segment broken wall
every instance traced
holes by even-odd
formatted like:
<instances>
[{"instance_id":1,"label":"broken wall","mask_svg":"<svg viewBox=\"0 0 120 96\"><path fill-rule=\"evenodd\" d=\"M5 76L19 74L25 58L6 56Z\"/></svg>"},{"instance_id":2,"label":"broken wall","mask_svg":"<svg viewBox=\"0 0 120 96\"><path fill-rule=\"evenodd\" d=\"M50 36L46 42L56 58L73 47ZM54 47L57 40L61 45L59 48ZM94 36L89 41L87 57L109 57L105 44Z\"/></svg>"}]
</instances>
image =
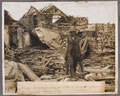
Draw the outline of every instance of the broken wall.
<instances>
[{"instance_id":1,"label":"broken wall","mask_svg":"<svg viewBox=\"0 0 120 96\"><path fill-rule=\"evenodd\" d=\"M115 25L113 24L97 24L97 37L98 35L97 40L98 45L97 43L98 46L98 49L101 49L102 53L103 52L107 51L108 48L115 50Z\"/></svg>"},{"instance_id":2,"label":"broken wall","mask_svg":"<svg viewBox=\"0 0 120 96\"><path fill-rule=\"evenodd\" d=\"M10 26L6 25L4 27L4 41L6 46L10 47L10 43L9 32L9 27Z\"/></svg>"},{"instance_id":3,"label":"broken wall","mask_svg":"<svg viewBox=\"0 0 120 96\"><path fill-rule=\"evenodd\" d=\"M5 25L12 25L14 21L15 22L18 22L14 20L10 15L8 11L4 10L4 19L5 23L4 21Z\"/></svg>"},{"instance_id":4,"label":"broken wall","mask_svg":"<svg viewBox=\"0 0 120 96\"><path fill-rule=\"evenodd\" d=\"M11 16L8 11L4 10L4 26L5 24L4 29L4 42L6 45L6 46L10 47L11 45L12 40L11 39L11 33L15 31L14 29L13 31L14 23L18 22L14 20Z\"/></svg>"},{"instance_id":5,"label":"broken wall","mask_svg":"<svg viewBox=\"0 0 120 96\"><path fill-rule=\"evenodd\" d=\"M22 25L30 30L32 30L34 28L34 24L33 15L29 15L27 16L23 16L19 21Z\"/></svg>"},{"instance_id":6,"label":"broken wall","mask_svg":"<svg viewBox=\"0 0 120 96\"><path fill-rule=\"evenodd\" d=\"M115 50L115 25L113 24L96 24L96 29L95 36L89 38L89 41L91 45L94 52L99 53L108 52L108 50L110 50L114 52Z\"/></svg>"},{"instance_id":7,"label":"broken wall","mask_svg":"<svg viewBox=\"0 0 120 96\"><path fill-rule=\"evenodd\" d=\"M30 42L31 40L29 32L25 32L24 35L24 47L26 47L30 46L31 43Z\"/></svg>"}]
</instances>

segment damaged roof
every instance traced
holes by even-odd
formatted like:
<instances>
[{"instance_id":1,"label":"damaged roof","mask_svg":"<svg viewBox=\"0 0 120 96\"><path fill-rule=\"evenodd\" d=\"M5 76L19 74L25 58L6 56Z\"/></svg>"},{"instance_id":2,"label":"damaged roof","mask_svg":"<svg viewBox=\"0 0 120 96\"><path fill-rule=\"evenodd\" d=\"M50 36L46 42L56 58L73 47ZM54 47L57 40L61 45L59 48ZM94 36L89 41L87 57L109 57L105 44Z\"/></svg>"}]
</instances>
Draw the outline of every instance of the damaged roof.
<instances>
[{"instance_id":1,"label":"damaged roof","mask_svg":"<svg viewBox=\"0 0 120 96\"><path fill-rule=\"evenodd\" d=\"M50 4L49 5L44 7L44 8L39 11L41 13L46 14L50 14L48 13L55 15L68 16L54 5Z\"/></svg>"},{"instance_id":2,"label":"damaged roof","mask_svg":"<svg viewBox=\"0 0 120 96\"><path fill-rule=\"evenodd\" d=\"M4 20L6 25L10 25L15 22L17 21L13 19L10 14L7 10L4 10Z\"/></svg>"},{"instance_id":3,"label":"damaged roof","mask_svg":"<svg viewBox=\"0 0 120 96\"><path fill-rule=\"evenodd\" d=\"M54 5L50 4L46 6L41 9L37 10L39 9L37 9L33 6L31 6L27 13L25 13L21 19L25 17L26 16L33 14L33 15L38 14L40 15L45 14L51 14L55 15L68 16Z\"/></svg>"}]
</instances>

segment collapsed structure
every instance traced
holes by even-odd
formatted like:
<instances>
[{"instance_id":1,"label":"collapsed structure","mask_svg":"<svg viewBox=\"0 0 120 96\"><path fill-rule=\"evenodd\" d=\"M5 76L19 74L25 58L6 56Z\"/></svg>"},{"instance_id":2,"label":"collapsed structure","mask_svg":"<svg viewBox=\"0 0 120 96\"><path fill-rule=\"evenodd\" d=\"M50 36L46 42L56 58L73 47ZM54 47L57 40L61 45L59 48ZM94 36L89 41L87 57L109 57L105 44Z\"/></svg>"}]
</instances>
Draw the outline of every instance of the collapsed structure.
<instances>
[{"instance_id":1,"label":"collapsed structure","mask_svg":"<svg viewBox=\"0 0 120 96\"><path fill-rule=\"evenodd\" d=\"M44 27L52 29L56 29L60 30L59 29L61 30L65 28L66 30L66 28L70 28L74 23L77 23L78 26L85 25L89 24L88 23L88 19L85 17L80 17L82 18L78 17L68 16L63 12L55 6L51 4L47 6L46 6L43 8L39 10L38 11L35 7L31 6L28 12L24 14L24 15L19 21L25 26L29 26L31 28L40 27ZM28 24L30 23L31 25Z\"/></svg>"},{"instance_id":2,"label":"collapsed structure","mask_svg":"<svg viewBox=\"0 0 120 96\"><path fill-rule=\"evenodd\" d=\"M50 4L51 5L46 6L42 9L38 10L35 7L31 6L27 13L26 13L21 17L19 21L15 21L8 13L9 12L5 11L5 27L4 34L5 38L4 42L7 47L11 48L10 51L5 54L5 59L9 60L4 63L8 68L13 63L14 66L9 69L9 72L6 72L6 78L12 78L13 80L13 77L9 77L12 72L10 70L17 64L19 65L20 69L22 72L21 77L23 81L32 80L32 81L41 80L48 80L62 81L66 81L65 73L65 62L64 57L66 49L66 37L68 36L68 32L72 29L76 29L84 35L85 35L85 38L83 38L83 42L86 42L83 44L83 48L82 52L84 50L87 43L89 43L90 50L89 50L91 54L86 58L85 57L83 61L82 62L85 67L85 71L90 73L91 74L87 74L85 80L103 80L101 79L109 80L113 80L112 83L108 81L108 84L113 84L114 87L114 75L113 77L112 75L113 79L104 77L111 76L110 72L114 74L115 70L115 25L113 24L89 24L88 22L88 18L84 17L79 17L69 16L67 15L55 6ZM17 34L17 28L20 26L19 23L23 25L24 33ZM23 45L21 49L18 48L18 42L21 41L22 45ZM113 87L107 87L106 90L110 90L114 91ZM75 78L76 82L80 80L80 78ZM99 69L103 70L104 75L103 77L102 71L99 71ZM48 49L46 50L40 50L41 48L42 46L42 49ZM11 63L11 64L8 64L8 63L10 59ZM21 35L20 39L17 37ZM109 69L111 66L113 70ZM69 81L73 81L69 78L69 80L67 79ZM109 72L105 70L108 70L108 68ZM77 70L78 72L81 70ZM96 75L96 73L98 74L100 75ZM80 77L80 73L78 77Z\"/></svg>"},{"instance_id":3,"label":"collapsed structure","mask_svg":"<svg viewBox=\"0 0 120 96\"><path fill-rule=\"evenodd\" d=\"M48 38L52 37L51 40L59 37L60 38L58 35L62 35L62 37L66 37L64 34L68 32L74 25L75 22L75 28L84 34L86 34L90 40L94 39L98 43L95 48L97 52L100 48L101 50L100 45L101 47L104 41L104 44L110 43L107 45L110 46L112 42L112 46L113 48L115 44L114 40L115 41L114 29L115 25L113 24L88 24L88 19L85 17L80 17L68 16L63 12L55 6L51 4L47 6L39 10L38 11L35 7L31 6L28 12L23 15L23 17L21 17L19 21L25 28L24 38L25 46L29 46L43 43L40 40L40 35L41 33L43 38L44 37ZM17 39L17 34L16 30L17 30L15 26L18 26L18 24L15 25L14 23L18 22L14 20L8 15L6 15L9 12L5 11L5 32L6 35L5 40L6 38L5 43L6 45L10 46L10 44L13 45L18 46ZM49 33L53 33L52 36L43 36L44 33L45 35L47 30L47 34ZM108 30L103 30L103 33L102 30L105 25L107 29ZM107 38L110 36L109 40L105 39L104 40L100 38ZM8 30L8 25L9 26L11 26L12 24L12 27L9 27L9 31L11 32L6 31ZM7 24L8 20L10 24ZM9 20L6 18L10 18ZM40 31L42 32L38 32L38 30ZM92 46L96 44L94 42L94 44ZM107 32L104 32L105 31Z\"/></svg>"},{"instance_id":4,"label":"collapsed structure","mask_svg":"<svg viewBox=\"0 0 120 96\"><path fill-rule=\"evenodd\" d=\"M70 32L68 30L75 24L73 23L77 23L74 25L76 25L81 28L86 27L88 23L88 19L85 17L80 17L82 18L78 17L68 16L55 6L50 4L50 5L44 7L43 9L37 10L35 7L31 6L27 13L24 14L23 17L22 16L18 22L20 22L25 28L24 27L25 31L24 36L20 38L24 38L25 39L24 42L26 43L24 43L26 47L32 45L36 45L36 43L39 44L37 43L41 44L41 42L40 42L38 37L39 37L38 35L33 33L33 29L38 28L45 30L45 31L41 33L43 33L47 30L45 29L49 29L50 33L54 30L55 30L53 35L56 36L56 32L58 34L62 33L63 34ZM14 40L16 39L17 39L17 36L13 36L14 39L13 43L14 41L14 45L18 46L16 41L18 41L20 40ZM12 32L14 31L10 32L13 33L17 35L17 32ZM52 37L50 36L46 38ZM17 26L19 26L18 23ZM14 30L16 30L15 28ZM52 39L54 39L53 37ZM22 41L21 39L20 42L21 41Z\"/></svg>"},{"instance_id":5,"label":"collapsed structure","mask_svg":"<svg viewBox=\"0 0 120 96\"><path fill-rule=\"evenodd\" d=\"M12 44L14 41L12 40L16 38L14 38L16 35L15 29L16 25L14 24L18 21L16 21L10 16L9 12L5 10L4 13L4 22L5 20L4 25L4 37L5 35L4 40L5 45L9 47L13 45ZM18 40L14 40L16 41ZM12 39L12 37L13 37L13 38Z\"/></svg>"}]
</instances>

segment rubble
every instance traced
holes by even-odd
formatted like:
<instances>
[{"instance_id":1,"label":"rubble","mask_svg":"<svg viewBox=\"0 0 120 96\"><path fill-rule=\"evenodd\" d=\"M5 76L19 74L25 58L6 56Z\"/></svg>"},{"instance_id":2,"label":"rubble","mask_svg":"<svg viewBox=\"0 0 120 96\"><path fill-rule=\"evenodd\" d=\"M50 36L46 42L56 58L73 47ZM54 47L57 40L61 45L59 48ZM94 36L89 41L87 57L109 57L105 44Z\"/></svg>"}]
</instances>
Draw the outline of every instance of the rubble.
<instances>
[{"instance_id":1,"label":"rubble","mask_svg":"<svg viewBox=\"0 0 120 96\"><path fill-rule=\"evenodd\" d=\"M35 74L34 73L27 65L23 64L20 64L19 62L19 66L23 73L27 75L28 78L32 81L40 81L39 77Z\"/></svg>"},{"instance_id":2,"label":"rubble","mask_svg":"<svg viewBox=\"0 0 120 96\"><path fill-rule=\"evenodd\" d=\"M18 63L17 63L13 61L4 60L6 61L4 61L5 69L6 69L5 72L5 79L9 79L16 80L16 79L21 81L25 81L24 78L23 74L22 73L18 68Z\"/></svg>"},{"instance_id":3,"label":"rubble","mask_svg":"<svg viewBox=\"0 0 120 96\"><path fill-rule=\"evenodd\" d=\"M5 80L5 92L8 93L15 93L16 91L17 85L15 81L13 80Z\"/></svg>"},{"instance_id":4,"label":"rubble","mask_svg":"<svg viewBox=\"0 0 120 96\"><path fill-rule=\"evenodd\" d=\"M50 22L45 22L45 21L47 17L46 13L47 13L51 14L51 10L56 6L50 5L48 8L46 7L40 10L38 10L33 7L22 17L19 21L29 29L27 33L28 34L33 37L29 40L27 39L25 43L29 42L30 43L31 40L32 44L31 44L27 44L31 46L27 46L22 48L15 48L9 45L10 42L5 42L5 59L4 63L5 69L5 73L6 87L7 91L11 91L10 89L13 84L15 86L14 87L12 91L15 91L16 84L16 80L25 81L47 81L45 82L52 81L60 82L75 81L105 81L106 83L106 91L114 91L115 81L115 70L116 72L115 65L115 28L114 24L88 24L88 20L85 18L81 18L70 17L63 13L59 10L57 9L60 13L59 15L64 17L53 23L49 21L53 21L51 20L47 20ZM72 24L75 21L81 21L76 23L81 23L76 27L87 37L82 39L84 43L81 48L82 52L81 52L83 57L82 63L84 66L84 78L82 78L81 70L80 69L78 65L77 68L77 72L75 76L74 77L66 76L65 73L65 61L66 43L69 30L69 27L73 27ZM90 54L85 54L87 49L86 50L86 45L90 45ZM37 20L34 18L37 18L38 21L37 25L34 20ZM42 22L40 18L41 16L44 20ZM68 22L71 18L75 20ZM66 22L62 22L65 18ZM46 24L46 23L50 23L51 24ZM80 28L80 27L84 27L85 28ZM63 28L67 28L67 30L65 29ZM86 55L86 57L84 56L83 55ZM34 16L39 16L37 17Z\"/></svg>"},{"instance_id":5,"label":"rubble","mask_svg":"<svg viewBox=\"0 0 120 96\"><path fill-rule=\"evenodd\" d=\"M95 67L90 67L84 68L84 72L85 71L93 73L108 73L113 72L115 71L108 68L113 67L111 65L103 68L102 69L99 65L97 69L95 65ZM101 69L101 70L100 71L100 69Z\"/></svg>"},{"instance_id":6,"label":"rubble","mask_svg":"<svg viewBox=\"0 0 120 96\"><path fill-rule=\"evenodd\" d=\"M33 31L31 32L34 32L32 33L38 36L41 42L47 45L51 48L57 48L62 47L58 44L60 43L56 41L58 40L56 39L60 38L59 34L55 32L52 30L45 28L40 27L33 29ZM47 33L47 37L46 35Z\"/></svg>"},{"instance_id":7,"label":"rubble","mask_svg":"<svg viewBox=\"0 0 120 96\"><path fill-rule=\"evenodd\" d=\"M14 50L13 53L14 55L12 56L14 59L11 58L11 60L24 64L23 66L27 66L26 65L30 68L26 68L29 69L32 71L32 74L36 74L36 76L29 76L30 73L23 71L27 71L26 69L22 68L23 73L27 74L28 76L29 77L24 76L25 80L29 80L46 81L46 82L49 81L63 82L72 81L90 81L105 80L112 80L112 81L116 78L112 78L110 79L110 76L105 75L108 73L112 74L111 73L114 75L111 77L114 77L115 67L114 69L115 62L114 64L115 55L110 52L107 51L107 53L105 52L99 53L99 50L98 52L92 51L90 55L82 60L83 66L84 64L85 77L84 79L81 79L81 74L77 74L76 77L72 78L68 76L68 78L65 74L65 62L64 58L65 54L65 47L61 46L60 49L52 49L40 50L38 46L34 47L29 47L21 49L12 49ZM77 72L78 73L80 73L80 69L78 65ZM113 90L106 87L108 90ZM33 77L37 78L38 79L30 78ZM7 59L10 60L8 57ZM90 39L89 37L88 39ZM8 55L10 55L9 53ZM111 68L112 66L112 70ZM61 76L61 80L60 78ZM108 84L107 82L106 84ZM112 86L111 84L110 86ZM100 69L102 70L99 70Z\"/></svg>"}]
</instances>

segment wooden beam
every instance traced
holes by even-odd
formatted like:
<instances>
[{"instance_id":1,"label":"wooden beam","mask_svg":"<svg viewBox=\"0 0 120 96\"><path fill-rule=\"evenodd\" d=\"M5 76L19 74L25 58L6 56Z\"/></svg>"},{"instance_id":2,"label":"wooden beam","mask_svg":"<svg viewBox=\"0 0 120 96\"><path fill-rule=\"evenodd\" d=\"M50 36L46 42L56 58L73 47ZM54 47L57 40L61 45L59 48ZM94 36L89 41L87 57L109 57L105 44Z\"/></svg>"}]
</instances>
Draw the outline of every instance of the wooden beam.
<instances>
[{"instance_id":1,"label":"wooden beam","mask_svg":"<svg viewBox=\"0 0 120 96\"><path fill-rule=\"evenodd\" d=\"M31 81L40 81L40 79L29 67L25 64L19 63L19 66L23 73L26 74Z\"/></svg>"}]
</instances>

